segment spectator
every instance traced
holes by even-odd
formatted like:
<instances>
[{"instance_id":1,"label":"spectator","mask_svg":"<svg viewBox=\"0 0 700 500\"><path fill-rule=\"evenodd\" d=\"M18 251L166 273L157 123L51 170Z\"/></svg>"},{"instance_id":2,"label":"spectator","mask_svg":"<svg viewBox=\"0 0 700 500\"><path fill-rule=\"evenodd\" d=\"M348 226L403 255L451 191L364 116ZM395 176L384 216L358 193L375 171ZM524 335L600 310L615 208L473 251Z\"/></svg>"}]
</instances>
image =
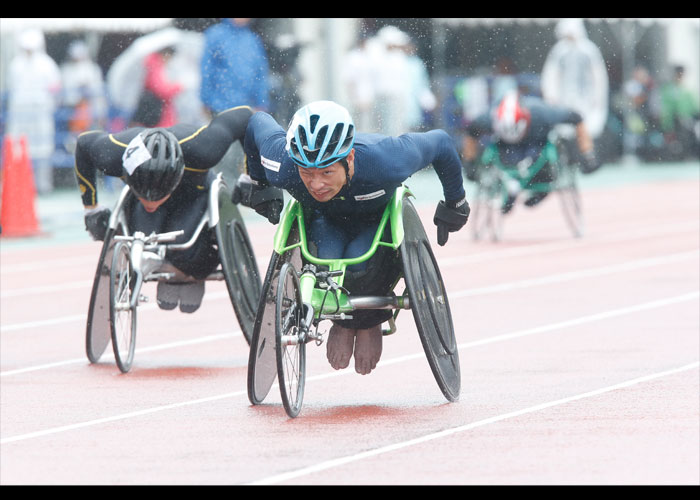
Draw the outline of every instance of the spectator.
<instances>
[{"instance_id":1,"label":"spectator","mask_svg":"<svg viewBox=\"0 0 700 500\"><path fill-rule=\"evenodd\" d=\"M68 51L68 60L60 67L63 92L63 105L74 110L70 123L70 129L74 132L82 132L90 128L101 128L105 126L107 114L107 105L105 95L104 81L102 72L98 65L90 59L87 45L81 40L76 40L70 44Z\"/></svg>"},{"instance_id":2,"label":"spectator","mask_svg":"<svg viewBox=\"0 0 700 500\"><path fill-rule=\"evenodd\" d=\"M369 131L373 130L372 123L372 115L375 102L375 76L376 70L373 64L373 59L369 44L369 39L365 34L360 34L358 45L348 52L342 68L342 78L345 85L350 105L351 112L354 117L358 128Z\"/></svg>"},{"instance_id":3,"label":"spectator","mask_svg":"<svg viewBox=\"0 0 700 500\"><path fill-rule=\"evenodd\" d=\"M201 64L201 73L202 77L200 95L202 102L210 114L220 112L241 105L247 105L260 110L269 109L269 83L268 79L269 67L266 53L260 37L249 28L250 19L238 18L228 18L205 30L205 41Z\"/></svg>"},{"instance_id":4,"label":"spectator","mask_svg":"<svg viewBox=\"0 0 700 500\"><path fill-rule=\"evenodd\" d=\"M688 156L698 159L698 139L696 131L700 117L700 108L698 102L697 90L694 92L685 87L683 80L685 69L680 65L674 67L671 81L663 85L660 92L661 105L660 110L660 126L665 138L665 141L672 159L683 159Z\"/></svg>"},{"instance_id":5,"label":"spectator","mask_svg":"<svg viewBox=\"0 0 700 500\"><path fill-rule=\"evenodd\" d=\"M143 91L135 112L132 118L132 126L159 127L170 127L177 123L176 109L174 102L175 97L182 91L182 84L171 81L167 73L167 63L174 53L173 47L167 47L146 57L144 63L146 71Z\"/></svg>"},{"instance_id":6,"label":"spectator","mask_svg":"<svg viewBox=\"0 0 700 500\"><path fill-rule=\"evenodd\" d=\"M43 33L38 30L29 30L19 35L19 52L9 65L8 76L8 110L7 133L14 138L25 136L28 143L29 155L32 161L36 186L38 194L45 194L53 190L53 170L52 157L55 146L55 123L54 114L61 86L60 71L57 64L45 51L45 42Z\"/></svg>"},{"instance_id":7,"label":"spectator","mask_svg":"<svg viewBox=\"0 0 700 500\"><path fill-rule=\"evenodd\" d=\"M581 114L592 139L600 138L606 124L608 112L608 77L606 67L600 51L596 45L588 39L582 19L564 19L557 24L556 29L557 42L548 54L543 67L541 78L542 94L546 102L552 105L570 108Z\"/></svg>"},{"instance_id":8,"label":"spectator","mask_svg":"<svg viewBox=\"0 0 700 500\"><path fill-rule=\"evenodd\" d=\"M430 86L430 78L425 64L422 59L418 56L416 47L413 41L409 38L407 43L403 47L407 55L408 71L409 93L407 103L407 123L408 131L419 131L423 129L427 118L435 109L437 105L437 100Z\"/></svg>"},{"instance_id":9,"label":"spectator","mask_svg":"<svg viewBox=\"0 0 700 500\"><path fill-rule=\"evenodd\" d=\"M657 147L654 139L657 134L659 106L658 97L658 90L655 82L646 67L637 66L634 70L630 79L624 83L622 91L622 100L621 105L624 117L626 133L625 138L626 150L633 152L644 158L649 157Z\"/></svg>"},{"instance_id":10,"label":"spectator","mask_svg":"<svg viewBox=\"0 0 700 500\"><path fill-rule=\"evenodd\" d=\"M408 58L404 48L409 42L408 35L394 26L385 26L376 34L381 46L380 58L377 67L376 92L376 121L380 128L379 132L385 135L396 136L409 132L406 104L410 96L409 69Z\"/></svg>"}]
</instances>

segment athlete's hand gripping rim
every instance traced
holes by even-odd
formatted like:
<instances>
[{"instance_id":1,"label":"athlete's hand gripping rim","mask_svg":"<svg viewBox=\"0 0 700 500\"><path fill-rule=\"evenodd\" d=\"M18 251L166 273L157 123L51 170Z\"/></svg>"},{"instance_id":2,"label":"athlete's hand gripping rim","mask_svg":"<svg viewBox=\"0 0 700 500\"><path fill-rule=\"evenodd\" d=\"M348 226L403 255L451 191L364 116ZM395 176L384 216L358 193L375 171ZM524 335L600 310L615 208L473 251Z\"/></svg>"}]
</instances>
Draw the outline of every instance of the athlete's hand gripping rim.
<instances>
[{"instance_id":1,"label":"athlete's hand gripping rim","mask_svg":"<svg viewBox=\"0 0 700 500\"><path fill-rule=\"evenodd\" d=\"M279 223L281 213L284 203L283 190L265 183L255 181L248 174L241 174L233 188L232 197L233 204L241 204L253 209L259 214L265 217L273 224Z\"/></svg>"}]
</instances>

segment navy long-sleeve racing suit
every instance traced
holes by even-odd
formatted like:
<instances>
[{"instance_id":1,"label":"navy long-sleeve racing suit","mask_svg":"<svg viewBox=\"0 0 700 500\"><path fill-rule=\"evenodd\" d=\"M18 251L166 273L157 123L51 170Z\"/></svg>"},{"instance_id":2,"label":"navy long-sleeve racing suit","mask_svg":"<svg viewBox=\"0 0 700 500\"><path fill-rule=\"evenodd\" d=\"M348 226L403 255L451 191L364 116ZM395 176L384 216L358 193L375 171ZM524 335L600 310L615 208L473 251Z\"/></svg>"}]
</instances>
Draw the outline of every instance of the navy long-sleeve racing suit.
<instances>
[{"instance_id":1,"label":"navy long-sleeve racing suit","mask_svg":"<svg viewBox=\"0 0 700 500\"><path fill-rule=\"evenodd\" d=\"M184 230L184 234L175 239L175 243L184 243L190 239L208 206L208 192L215 175L211 169L219 163L233 142L242 141L248 121L252 113L251 107L243 106L230 109L216 115L208 125L200 127L182 124L166 128L178 138L185 162L185 169L182 179L168 200L153 213L147 213L136 197L130 197L125 208L128 226L131 232L142 230L145 234ZM79 136L75 156L75 171L83 205L89 207L97 205L96 179L98 170L109 176L119 177L123 175L122 155L129 142L145 128L135 127L114 134L98 131L87 132ZM168 252L166 259L183 272L198 279L203 279L218 266L218 252L214 245L215 239L209 227L205 229L190 249Z\"/></svg>"},{"instance_id":2,"label":"navy long-sleeve racing suit","mask_svg":"<svg viewBox=\"0 0 700 500\"><path fill-rule=\"evenodd\" d=\"M521 102L522 106L530 111L530 123L525 135L520 142L513 144L500 140L496 140L501 162L505 165L514 166L524 159L529 158L536 160L542 151L548 140L548 136L555 126L562 124L578 125L582 120L581 115L577 112L569 109L553 107L546 104L540 99L533 97L522 97ZM493 133L492 122L492 117L490 113L484 113L472 121L467 127L466 132L470 137L479 138ZM549 164L533 181L540 182L546 182L552 180L555 173Z\"/></svg>"},{"instance_id":3,"label":"navy long-sleeve racing suit","mask_svg":"<svg viewBox=\"0 0 700 500\"><path fill-rule=\"evenodd\" d=\"M442 184L446 202L465 198L460 159L450 136L440 129L422 133L410 133L395 137L373 134L355 133L354 175L332 200L320 203L310 195L301 179L296 166L286 151L286 132L268 113L258 112L251 117L244 142L248 173L254 181L268 183L286 190L302 204L307 222L307 237L315 246L316 255L321 258L350 258L362 255L369 249L383 211L397 188L414 173L432 164ZM370 265L349 266L344 285L349 291L362 290L363 294L386 294L397 277L397 256L379 250L369 261ZM386 320L386 311L356 311L353 320L339 323L355 328L367 328ZM382 276L376 277L379 269Z\"/></svg>"}]
</instances>

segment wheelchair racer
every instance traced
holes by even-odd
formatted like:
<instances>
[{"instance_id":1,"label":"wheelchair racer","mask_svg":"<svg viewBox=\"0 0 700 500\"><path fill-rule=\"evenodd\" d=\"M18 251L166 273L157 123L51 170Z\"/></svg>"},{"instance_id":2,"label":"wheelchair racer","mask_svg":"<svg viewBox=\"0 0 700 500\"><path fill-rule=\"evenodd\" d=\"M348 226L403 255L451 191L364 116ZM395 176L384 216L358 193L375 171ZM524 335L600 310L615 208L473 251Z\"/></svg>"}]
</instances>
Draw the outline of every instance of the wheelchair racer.
<instances>
[{"instance_id":1,"label":"wheelchair racer","mask_svg":"<svg viewBox=\"0 0 700 500\"><path fill-rule=\"evenodd\" d=\"M109 176L122 177L134 194L124 208L130 232L140 231L146 234L185 230L174 242L181 243L189 241L208 207L209 188L215 176L211 169L220 161L232 143L237 140L242 141L248 120L252 114L251 108L243 106L224 111L215 116L209 124L202 127L180 124L166 128L152 128L134 127L115 134L98 131L85 132L79 136L75 154L75 171L85 211L84 217L86 229L95 240L104 240L112 210L98 205L96 186L96 174L98 170ZM191 313L199 308L204 292L204 280L219 264L215 233L212 228L205 227L193 246L187 249L166 252L166 260L184 274L196 279L179 284L158 281L157 302L161 309L171 310L179 306L182 312Z\"/></svg>"},{"instance_id":2,"label":"wheelchair racer","mask_svg":"<svg viewBox=\"0 0 700 500\"><path fill-rule=\"evenodd\" d=\"M332 101L316 101L301 108L295 113L286 131L268 113L258 112L251 117L244 142L248 175L240 176L233 193L233 201L253 208L274 224L278 223L283 202L281 189L288 191L303 207L310 250L323 259L351 258L361 256L369 250L383 211L397 188L412 174L432 164L442 184L445 200L439 202L434 218L438 231L438 244L445 245L449 232L457 231L467 223L469 206L465 196L459 156L451 138L442 130L406 134L396 137L356 132L352 118L345 108ZM327 359L334 369L346 368L354 354L356 373L369 374L380 359L382 348L381 324L391 316L391 311L354 311L352 319L333 321L327 344ZM348 267L343 287L351 293L367 295L385 295L390 293L401 271L400 258L386 247L380 247L367 262Z\"/></svg>"},{"instance_id":3,"label":"wheelchair racer","mask_svg":"<svg viewBox=\"0 0 700 500\"><path fill-rule=\"evenodd\" d=\"M523 96L515 91L506 94L491 112L484 113L476 118L467 126L462 151L467 179L478 183L478 155L480 151L479 142L480 138L493 139L497 148L503 165L514 166L520 164L529 165L537 160L547 143L550 132L558 125L567 124L575 126L576 140L580 158L580 170L587 175L601 167L595 155L594 144L579 113L573 110L554 107L535 97ZM548 162L529 182L525 187L535 184L553 182L557 177L556 166ZM521 187L507 184L508 196L502 207L502 213L507 213L512 209ZM531 194L524 202L526 206L532 207L539 203L548 195L548 191L539 191Z\"/></svg>"}]
</instances>

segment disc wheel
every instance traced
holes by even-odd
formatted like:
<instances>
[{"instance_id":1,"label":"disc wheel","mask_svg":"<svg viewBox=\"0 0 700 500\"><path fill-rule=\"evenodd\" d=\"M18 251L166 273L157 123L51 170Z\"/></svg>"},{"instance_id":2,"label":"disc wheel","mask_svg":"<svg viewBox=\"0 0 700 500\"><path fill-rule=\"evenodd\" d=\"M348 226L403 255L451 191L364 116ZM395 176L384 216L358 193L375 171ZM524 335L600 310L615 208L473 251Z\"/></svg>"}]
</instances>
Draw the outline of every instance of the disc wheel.
<instances>
[{"instance_id":1,"label":"disc wheel","mask_svg":"<svg viewBox=\"0 0 700 500\"><path fill-rule=\"evenodd\" d=\"M252 246L242 217L236 205L231 202L231 195L223 182L216 182L211 186L215 193L210 200L210 205L216 204L219 215L219 220L215 227L215 231L222 270L225 278L227 289L232 305L245 340L250 346L262 286L260 275L254 251Z\"/></svg>"},{"instance_id":2,"label":"disc wheel","mask_svg":"<svg viewBox=\"0 0 700 500\"><path fill-rule=\"evenodd\" d=\"M137 320L136 307L132 307L132 294L136 281L136 276L130 260L130 246L125 242L119 242L115 246L110 274L110 323L112 344L116 362L121 372L125 373L129 371L134 358Z\"/></svg>"},{"instance_id":3,"label":"disc wheel","mask_svg":"<svg viewBox=\"0 0 700 500\"><path fill-rule=\"evenodd\" d=\"M284 407L288 415L293 418L298 415L302 407L305 382L306 347L302 333L302 323L304 318L302 301L299 280L294 266L286 262L281 269L277 288L276 311L275 318L277 371L280 390Z\"/></svg>"},{"instance_id":4,"label":"disc wheel","mask_svg":"<svg viewBox=\"0 0 700 500\"><path fill-rule=\"evenodd\" d=\"M409 200L404 200L403 214L405 235L401 250L404 272L404 278L408 292L412 311L426 356L438 386L449 401L457 401L461 388L461 377L459 357L447 292L428 239L415 209Z\"/></svg>"},{"instance_id":5,"label":"disc wheel","mask_svg":"<svg viewBox=\"0 0 700 500\"><path fill-rule=\"evenodd\" d=\"M250 346L247 379L247 390L250 403L254 405L260 405L267 396L273 383L277 378L276 345L276 312L277 294L280 272L285 263L290 262L297 268L301 268L302 260L300 251L298 247L279 255L273 251L267 267L266 275L263 283ZM298 231L293 227L286 244L293 244L299 241Z\"/></svg>"},{"instance_id":6,"label":"disc wheel","mask_svg":"<svg viewBox=\"0 0 700 500\"><path fill-rule=\"evenodd\" d=\"M247 343L250 345L252 333L261 291L262 285L254 252L246 231L241 220L234 219L226 223L222 237L226 239L224 261L223 265L230 297L242 331Z\"/></svg>"},{"instance_id":7,"label":"disc wheel","mask_svg":"<svg viewBox=\"0 0 700 500\"><path fill-rule=\"evenodd\" d=\"M113 252L115 243L113 237L116 231L109 229L105 238L99 259L94 279L88 311L86 329L86 353L90 363L97 363L109 344L111 339L110 316L110 281Z\"/></svg>"}]
</instances>

